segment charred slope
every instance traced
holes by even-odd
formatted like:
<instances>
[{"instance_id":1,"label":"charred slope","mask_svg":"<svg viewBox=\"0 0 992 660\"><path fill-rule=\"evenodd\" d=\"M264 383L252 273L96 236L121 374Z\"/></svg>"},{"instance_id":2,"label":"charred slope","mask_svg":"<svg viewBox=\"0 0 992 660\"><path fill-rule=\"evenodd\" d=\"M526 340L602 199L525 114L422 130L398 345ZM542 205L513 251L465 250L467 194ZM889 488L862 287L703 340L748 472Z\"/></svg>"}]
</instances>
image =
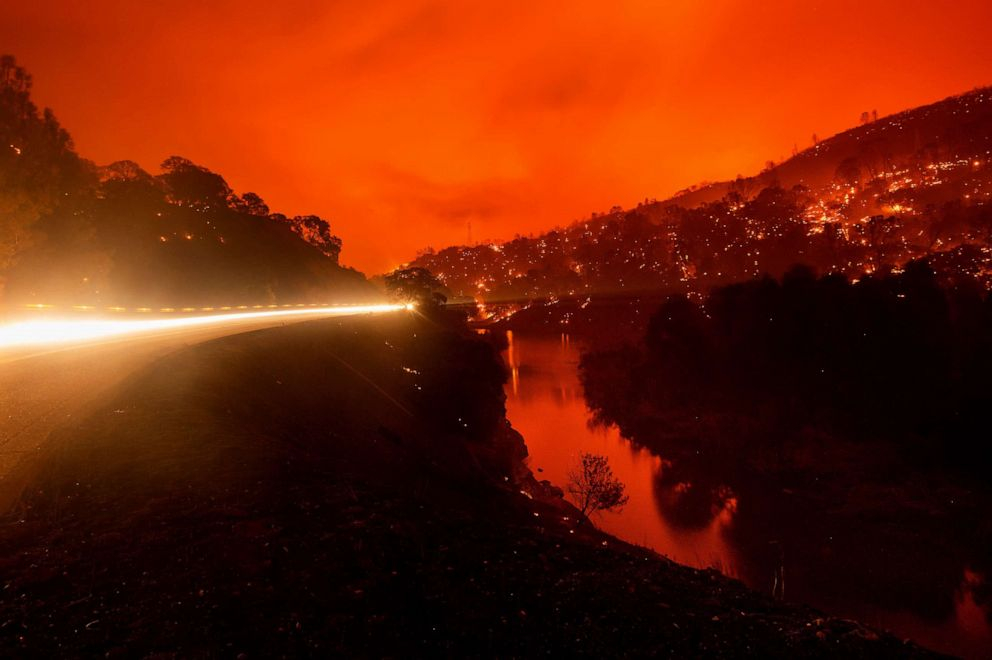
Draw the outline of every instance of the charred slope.
<instances>
[{"instance_id":1,"label":"charred slope","mask_svg":"<svg viewBox=\"0 0 992 660\"><path fill-rule=\"evenodd\" d=\"M489 302L673 290L703 293L712 287L767 274L777 277L799 262L823 272L842 272L852 277L903 265L912 259L933 258L953 271L983 276L992 270L989 246L992 235L992 92L986 88L868 123L835 136L754 177L699 187L662 202L645 201L632 210L615 209L533 237L520 237L498 245L456 246L422 254L412 264L438 274L453 295L482 298Z\"/></svg>"},{"instance_id":2,"label":"charred slope","mask_svg":"<svg viewBox=\"0 0 992 660\"><path fill-rule=\"evenodd\" d=\"M871 657L924 655L919 649L849 622L826 618L812 610L776 603L714 573L689 570L587 528L574 529L568 506L542 494L523 465L524 447L503 417L501 364L494 349L478 339L409 316L345 321L324 321L233 337L184 350L137 374L90 417L58 434L19 510L0 525L0 578L6 586L0 605L0 648L5 656L176 653L183 656L470 655L711 655L767 657Z\"/></svg>"},{"instance_id":3,"label":"charred slope","mask_svg":"<svg viewBox=\"0 0 992 660\"><path fill-rule=\"evenodd\" d=\"M854 159L870 169L882 170L889 164L921 156L951 160L989 153L992 148L992 87L982 87L935 103L903 111L853 128L821 141L757 176L747 179L753 186L763 187L775 181L784 188L799 184L811 187L825 186L834 178L838 168L845 160ZM735 181L727 181L705 185L679 193L669 200L661 202L661 206L674 205L690 208L719 200L734 188Z\"/></svg>"}]
</instances>

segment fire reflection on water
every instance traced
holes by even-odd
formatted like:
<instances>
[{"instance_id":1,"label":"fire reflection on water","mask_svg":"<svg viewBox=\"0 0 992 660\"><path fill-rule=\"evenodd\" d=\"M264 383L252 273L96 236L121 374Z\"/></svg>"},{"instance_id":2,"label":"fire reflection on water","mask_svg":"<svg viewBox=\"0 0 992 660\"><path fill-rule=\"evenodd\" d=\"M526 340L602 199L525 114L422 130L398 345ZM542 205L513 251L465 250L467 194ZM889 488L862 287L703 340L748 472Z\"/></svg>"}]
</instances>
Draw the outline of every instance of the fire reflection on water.
<instances>
[{"instance_id":1,"label":"fire reflection on water","mask_svg":"<svg viewBox=\"0 0 992 660\"><path fill-rule=\"evenodd\" d=\"M590 414L585 404L577 374L579 351L567 333L557 337L529 337L522 339L507 332L508 346L503 356L510 371L507 393L507 413L512 424L525 438L530 456L530 466L537 476L563 488L569 470L577 461L580 453L587 452L607 456L614 473L626 485L630 500L620 513L603 513L596 523L604 530L629 542L648 547L681 563L700 568L716 568L728 575L737 575L735 554L724 538L723 529L732 524L736 501L729 496L705 527L690 527L673 523L660 508L659 501L667 497L678 497L680 493L658 493L665 462L645 449L635 447L621 436L615 428L589 425Z\"/></svg>"},{"instance_id":2,"label":"fire reflection on water","mask_svg":"<svg viewBox=\"0 0 992 660\"><path fill-rule=\"evenodd\" d=\"M728 575L746 580L752 588L781 597L805 600L812 594L783 593L784 565L755 585L753 570L724 534L733 524L738 504L737 495L728 488L711 504L692 507L693 483L662 478L670 463L621 437L616 428L590 424L591 414L585 403L577 373L580 349L568 335L522 337L507 331L508 346L503 355L511 373L506 389L508 418L525 439L530 455L530 466L538 479L547 479L562 488L567 484L567 474L582 452L606 455L617 477L624 482L631 500L621 512L604 514L595 521L600 528L624 540L650 548L682 564L700 568L714 568ZM954 614L943 620L931 620L909 612L886 610L864 603L831 599L830 608L836 614L853 617L938 650L968 657L987 657L992 647L992 631L984 608L975 601L974 589L983 577L965 569L954 599Z\"/></svg>"}]
</instances>

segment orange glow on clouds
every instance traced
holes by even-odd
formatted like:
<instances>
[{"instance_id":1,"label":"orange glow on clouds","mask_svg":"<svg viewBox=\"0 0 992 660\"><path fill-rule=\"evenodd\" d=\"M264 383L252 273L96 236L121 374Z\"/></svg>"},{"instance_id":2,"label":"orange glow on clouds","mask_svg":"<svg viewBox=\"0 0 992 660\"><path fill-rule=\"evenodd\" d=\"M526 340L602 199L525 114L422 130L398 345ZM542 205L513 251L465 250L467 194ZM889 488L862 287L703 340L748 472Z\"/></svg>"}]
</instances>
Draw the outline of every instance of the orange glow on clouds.
<instances>
[{"instance_id":1,"label":"orange glow on clouds","mask_svg":"<svg viewBox=\"0 0 992 660\"><path fill-rule=\"evenodd\" d=\"M548 228L617 204L629 206L646 197L663 197L689 184L747 174L808 144L814 131L822 138L856 124L861 111L876 109L884 115L992 82L992 5L986 0L899 0L815 2L726 0L651 2L643 0L548 2L501 0L454 2L372 0L348 3L176 0L172 2L9 0L0 27L0 43L35 75L37 102L53 107L84 155L102 163L130 157L152 171L166 155L181 154L222 173L237 191L256 190L278 211L322 214L345 240L343 261L374 273L410 259L419 247L464 242L469 220L476 238L502 238Z\"/></svg>"}]
</instances>

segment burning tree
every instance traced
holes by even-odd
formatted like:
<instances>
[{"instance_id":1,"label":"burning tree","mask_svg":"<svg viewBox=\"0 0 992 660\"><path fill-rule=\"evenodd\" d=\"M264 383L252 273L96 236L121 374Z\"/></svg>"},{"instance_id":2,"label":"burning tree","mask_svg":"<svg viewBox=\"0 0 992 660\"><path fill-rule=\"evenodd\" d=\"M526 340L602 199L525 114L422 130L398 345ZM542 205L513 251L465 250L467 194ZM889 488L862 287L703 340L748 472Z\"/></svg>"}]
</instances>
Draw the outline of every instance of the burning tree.
<instances>
[{"instance_id":1,"label":"burning tree","mask_svg":"<svg viewBox=\"0 0 992 660\"><path fill-rule=\"evenodd\" d=\"M625 485L615 478L606 456L582 453L577 467L569 472L568 492L574 497L582 515L586 518L593 513L603 510L620 510L630 499L625 493Z\"/></svg>"}]
</instances>

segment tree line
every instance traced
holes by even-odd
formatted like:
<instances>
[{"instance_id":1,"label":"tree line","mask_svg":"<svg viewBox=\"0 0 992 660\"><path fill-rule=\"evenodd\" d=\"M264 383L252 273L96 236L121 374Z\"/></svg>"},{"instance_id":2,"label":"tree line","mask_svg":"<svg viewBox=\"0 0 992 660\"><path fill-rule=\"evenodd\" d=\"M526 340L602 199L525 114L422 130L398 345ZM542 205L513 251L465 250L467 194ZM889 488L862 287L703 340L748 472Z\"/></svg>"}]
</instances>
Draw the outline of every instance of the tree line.
<instances>
[{"instance_id":1,"label":"tree line","mask_svg":"<svg viewBox=\"0 0 992 660\"><path fill-rule=\"evenodd\" d=\"M253 192L236 193L222 175L178 155L163 160L156 175L128 159L100 167L77 154L71 138L50 109L40 109L31 101L32 77L11 55L0 58L0 302L48 302L60 297L74 302L119 304L130 298L140 302L144 293L161 303L191 304L189 299L200 297L204 303L220 301L271 302L276 298L327 298L319 293L344 282L358 288L358 274L343 272L338 265L342 244L326 220L316 215L287 216L272 211L261 196Z\"/></svg>"},{"instance_id":2,"label":"tree line","mask_svg":"<svg viewBox=\"0 0 992 660\"><path fill-rule=\"evenodd\" d=\"M743 452L751 454L786 451L813 428L862 443L893 442L920 461L936 461L980 474L988 467L988 452L981 438L988 409L992 409L992 299L978 283L967 277L942 278L923 261L915 261L901 271L852 280L836 274L819 277L808 267L794 267L780 279L766 277L718 288L702 299L673 295L652 316L641 344L583 355L580 372L587 399L601 419L619 424L631 437L654 439L664 451Z\"/></svg>"}]
</instances>

